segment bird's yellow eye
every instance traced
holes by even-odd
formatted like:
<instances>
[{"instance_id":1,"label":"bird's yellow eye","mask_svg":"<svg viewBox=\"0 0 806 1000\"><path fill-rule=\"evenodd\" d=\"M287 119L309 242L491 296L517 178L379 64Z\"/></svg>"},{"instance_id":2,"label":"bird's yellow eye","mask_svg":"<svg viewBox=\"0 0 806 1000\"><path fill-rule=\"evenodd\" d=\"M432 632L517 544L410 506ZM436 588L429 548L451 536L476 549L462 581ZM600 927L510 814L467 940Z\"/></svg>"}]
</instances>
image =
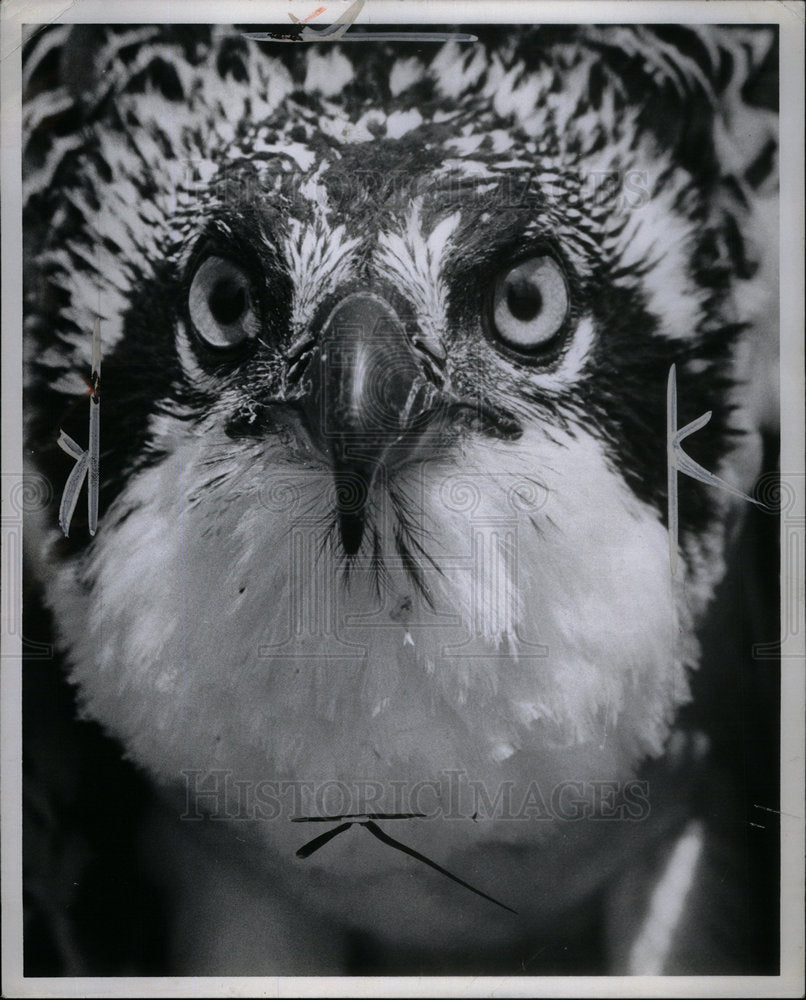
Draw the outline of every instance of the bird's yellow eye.
<instances>
[{"instance_id":1,"label":"bird's yellow eye","mask_svg":"<svg viewBox=\"0 0 806 1000\"><path fill-rule=\"evenodd\" d=\"M208 257L196 271L189 290L188 307L191 319L198 334L209 346L219 349L232 348L259 334L259 323L251 302L249 279L245 273L231 261L218 257Z\"/></svg>"},{"instance_id":2,"label":"bird's yellow eye","mask_svg":"<svg viewBox=\"0 0 806 1000\"><path fill-rule=\"evenodd\" d=\"M492 293L491 312L492 332L503 345L519 353L537 355L549 346L564 325L569 311L569 296L565 275L559 263L551 256L536 256L523 261L501 273L496 280Z\"/></svg>"}]
</instances>

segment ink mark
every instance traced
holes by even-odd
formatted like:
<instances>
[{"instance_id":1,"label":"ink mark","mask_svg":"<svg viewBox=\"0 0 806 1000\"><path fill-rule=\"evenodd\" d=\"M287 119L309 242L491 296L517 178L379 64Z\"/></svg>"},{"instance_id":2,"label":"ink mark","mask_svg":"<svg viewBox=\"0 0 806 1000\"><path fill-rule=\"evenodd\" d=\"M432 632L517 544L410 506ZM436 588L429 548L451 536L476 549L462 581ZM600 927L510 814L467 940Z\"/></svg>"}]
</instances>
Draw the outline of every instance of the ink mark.
<instances>
[{"instance_id":1,"label":"ink mark","mask_svg":"<svg viewBox=\"0 0 806 1000\"><path fill-rule=\"evenodd\" d=\"M290 820L295 823L310 822L332 822L341 820L376 819L393 820L398 819L427 818L427 814L423 813L359 813L353 814L301 817L294 817Z\"/></svg>"},{"instance_id":2,"label":"ink mark","mask_svg":"<svg viewBox=\"0 0 806 1000\"><path fill-rule=\"evenodd\" d=\"M296 856L304 859L308 857L318 850L339 834L353 826L353 822L346 822L318 836L296 851Z\"/></svg>"},{"instance_id":3,"label":"ink mark","mask_svg":"<svg viewBox=\"0 0 806 1000\"><path fill-rule=\"evenodd\" d=\"M517 911L504 904L448 871L444 868L415 850L389 836L371 819L361 824L374 836L383 843L417 860L445 876L463 887L513 914L517 915Z\"/></svg>"},{"instance_id":4,"label":"ink mark","mask_svg":"<svg viewBox=\"0 0 806 1000\"><path fill-rule=\"evenodd\" d=\"M450 40L465 42L478 41L477 36L469 34L453 32L389 31L355 33L348 36L348 29L353 23L364 6L365 0L354 0L350 7L332 24L318 29L304 25L304 22L290 15L295 25L287 32L242 32L242 36L260 42L268 41L288 43L327 41L394 41L398 40L424 42L443 42ZM306 21L325 8L321 8L308 17Z\"/></svg>"},{"instance_id":5,"label":"ink mark","mask_svg":"<svg viewBox=\"0 0 806 1000\"><path fill-rule=\"evenodd\" d=\"M297 850L296 856L304 859L310 856L337 836L355 825L363 827L379 841L436 871L452 881L480 897L517 916L517 911L470 884L419 852L390 836L377 825L371 817L360 821L350 820L318 836ZM339 819L343 817L298 817L291 822L310 822ZM412 818L420 814L381 814L378 818L390 819L395 818ZM370 817L374 814L356 814Z\"/></svg>"},{"instance_id":6,"label":"ink mark","mask_svg":"<svg viewBox=\"0 0 806 1000\"><path fill-rule=\"evenodd\" d=\"M82 449L74 440L61 429L57 445L76 461L65 485L59 509L59 524L65 536L69 537L69 529L84 479L88 476L88 526L91 537L96 534L98 513L100 410L101 337L100 332L100 319L96 317L93 333L90 381L83 379L90 389L89 441L87 450Z\"/></svg>"},{"instance_id":7,"label":"ink mark","mask_svg":"<svg viewBox=\"0 0 806 1000\"><path fill-rule=\"evenodd\" d=\"M303 24L323 13L326 11L326 7L322 6L311 13L302 19L297 18L293 13L289 12L288 16L295 24Z\"/></svg>"}]
</instances>

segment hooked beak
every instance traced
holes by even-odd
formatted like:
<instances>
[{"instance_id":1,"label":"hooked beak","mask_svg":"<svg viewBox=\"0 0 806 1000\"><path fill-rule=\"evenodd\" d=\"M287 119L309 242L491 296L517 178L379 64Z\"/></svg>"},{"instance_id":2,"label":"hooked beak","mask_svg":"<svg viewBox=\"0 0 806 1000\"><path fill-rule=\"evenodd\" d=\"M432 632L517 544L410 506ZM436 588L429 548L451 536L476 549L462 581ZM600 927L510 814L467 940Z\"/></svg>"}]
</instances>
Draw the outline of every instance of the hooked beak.
<instances>
[{"instance_id":1,"label":"hooked beak","mask_svg":"<svg viewBox=\"0 0 806 1000\"><path fill-rule=\"evenodd\" d=\"M381 297L368 293L356 293L346 296L330 314L306 370L308 389L303 406L304 419L312 438L331 464L335 481L338 524L343 548L349 557L357 554L364 536L368 501L374 481L411 459L438 404L439 393L414 352L405 329L393 308Z\"/></svg>"}]
</instances>

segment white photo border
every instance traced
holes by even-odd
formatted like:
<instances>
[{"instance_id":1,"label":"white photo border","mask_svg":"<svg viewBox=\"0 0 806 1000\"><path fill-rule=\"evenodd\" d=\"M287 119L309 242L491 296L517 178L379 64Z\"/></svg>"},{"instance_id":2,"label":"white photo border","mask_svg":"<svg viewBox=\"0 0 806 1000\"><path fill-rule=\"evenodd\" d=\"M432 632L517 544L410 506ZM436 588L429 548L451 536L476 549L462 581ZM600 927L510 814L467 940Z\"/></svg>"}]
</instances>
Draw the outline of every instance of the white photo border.
<instances>
[{"instance_id":1,"label":"white photo border","mask_svg":"<svg viewBox=\"0 0 806 1000\"><path fill-rule=\"evenodd\" d=\"M9 510L9 496L22 489L22 289L20 55L24 24L77 23L256 23L286 23L289 11L302 19L319 5L313 0L157 0L126 0L113 4L101 1L4 0L0 13L0 94L2 98L2 471L3 529L2 568L4 625L2 639L1 703L2 761L2 933L3 995L24 997L165 996L519 996L798 997L804 992L804 710L806 694L802 605L804 589L804 251L804 3L736 2L732 0L627 0L592 2L535 0L366 0L356 24L569 23L751 23L780 25L780 301L781 476L794 488L795 504L781 524L781 594L783 653L781 676L781 971L779 976L571 977L232 978L228 977L78 978L25 978L22 963L21 533ZM327 14L317 27L345 12L351 0L326 0ZM784 616L790 607L800 607L801 634L790 634Z\"/></svg>"}]
</instances>

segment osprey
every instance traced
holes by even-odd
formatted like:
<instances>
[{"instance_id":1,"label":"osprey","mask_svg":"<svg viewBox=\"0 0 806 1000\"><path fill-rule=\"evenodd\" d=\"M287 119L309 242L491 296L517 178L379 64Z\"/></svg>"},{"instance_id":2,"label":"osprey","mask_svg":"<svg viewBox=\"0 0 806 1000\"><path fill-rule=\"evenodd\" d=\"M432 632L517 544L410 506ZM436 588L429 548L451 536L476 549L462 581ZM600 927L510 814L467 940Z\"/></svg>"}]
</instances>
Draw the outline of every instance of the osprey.
<instances>
[{"instance_id":1,"label":"osprey","mask_svg":"<svg viewBox=\"0 0 806 1000\"><path fill-rule=\"evenodd\" d=\"M675 801L677 783L701 753L676 725L699 660L698 630L724 571L725 530L738 503L726 492L680 475L677 573L671 571L668 514L668 385L674 371L679 428L712 414L684 447L706 470L749 493L760 470L763 378L777 339L774 231L775 114L751 93L775 39L760 29L483 28L476 42L260 45L230 27L58 27L32 36L24 57L26 435L32 462L57 485L71 472L58 433L84 442L93 327L100 320L102 360L98 530L92 537L77 513L65 538L57 517L58 495L28 523L28 550L83 717L98 721L156 788L140 844L151 883L170 900L165 966L170 972L264 974L355 970L357 941L374 941L380 969L534 970L533 953L585 943L595 971L703 972L683 910L704 882L705 826Z\"/></svg>"}]
</instances>

